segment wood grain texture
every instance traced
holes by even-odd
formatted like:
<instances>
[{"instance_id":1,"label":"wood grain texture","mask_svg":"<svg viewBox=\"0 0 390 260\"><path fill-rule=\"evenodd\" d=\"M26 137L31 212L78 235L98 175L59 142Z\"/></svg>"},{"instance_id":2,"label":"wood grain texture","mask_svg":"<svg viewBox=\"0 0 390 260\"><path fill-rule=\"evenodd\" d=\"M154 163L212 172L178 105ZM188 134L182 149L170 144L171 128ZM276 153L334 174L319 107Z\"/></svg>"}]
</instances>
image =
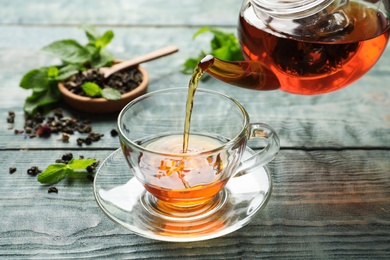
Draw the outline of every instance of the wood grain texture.
<instances>
[{"instance_id":1,"label":"wood grain texture","mask_svg":"<svg viewBox=\"0 0 390 260\"><path fill-rule=\"evenodd\" d=\"M287 94L279 91L263 92L253 91L230 86L213 79L201 83L199 87L217 90L235 98L245 106L253 122L264 122L273 126L280 135L283 147L292 147L315 148L327 147L331 148L356 147L390 148L390 113L389 109L390 101L389 86L384 83L390 81L390 51L388 47L383 57L367 75L357 82L346 88L336 92L318 96L303 96ZM65 35L70 38L77 38L81 41L85 41L82 31L76 28L60 27L50 28L0 27L1 31L5 33L9 41L0 41L0 54L2 58L0 62L0 96L4 97L0 102L0 111L4 119L9 109L21 114L24 100L30 93L18 87L20 80L24 74L31 69L52 64L58 64L58 61L39 53L39 49L45 45L55 40L63 39ZM193 42L191 38L196 29L169 28L162 30L158 28L115 28L116 38L110 47L117 57L127 59L141 53L145 53L170 44L176 44L181 49L178 53L144 64L150 75L151 80L148 91L176 87L186 87L190 77L181 73L180 68L186 58L198 53L201 48L208 49L208 36ZM95 120L96 128L100 131L107 132L116 125L116 113ZM8 138L0 138L0 147L6 148L10 146L22 148L26 148L26 142L18 138L12 145L6 140L12 136L12 132L6 131L6 125L1 125L0 132ZM102 147L115 148L118 144L116 140L106 138L101 143ZM35 140L28 142L28 147L41 148L44 143ZM55 147L69 147L55 141ZM152 39L157 36L161 41L157 42ZM69 113L78 114L77 110ZM24 123L18 120L19 125Z\"/></svg>"},{"instance_id":2,"label":"wood grain texture","mask_svg":"<svg viewBox=\"0 0 390 260\"><path fill-rule=\"evenodd\" d=\"M81 2L76 0L69 1L67 0L51 1L39 0L32 1L16 0L9 2L5 0L0 0L1 11L0 22L4 24L19 25L71 25L83 23L105 25L130 26L163 26L188 26L211 25L235 26L242 1L231 0L217 1L200 0L195 3L191 1L161 0L150 0L146 2L141 0L124 1L124 0L103 1L85 0Z\"/></svg>"},{"instance_id":3,"label":"wood grain texture","mask_svg":"<svg viewBox=\"0 0 390 260\"><path fill-rule=\"evenodd\" d=\"M91 257L95 258L158 259L172 258L193 259L251 259L273 257L278 259L300 257L315 259L344 258L362 259L367 258L384 258L390 254L390 221L389 217L390 207L389 151L290 151L284 150L269 167L274 181L273 191L269 203L249 225L224 237L202 242L190 243L166 243L142 238L123 229L112 222L100 211L93 198L92 183L84 178L64 180L55 186L59 189L59 194L47 193L48 186L39 184L34 178L26 174L26 170L33 164L43 168L67 151L16 151L0 152L2 158L0 180L2 187L0 191L0 201L2 225L0 225L0 257L21 258L45 258L54 256L58 258L76 258ZM81 154L103 160L112 151L74 151L75 157ZM7 166L17 166L18 170L13 175L6 172Z\"/></svg>"},{"instance_id":4,"label":"wood grain texture","mask_svg":"<svg viewBox=\"0 0 390 260\"><path fill-rule=\"evenodd\" d=\"M15 135L13 129L7 129L6 119L9 110L16 111L15 130L23 127L23 103L29 93L18 86L22 76L30 69L55 64L59 62L39 52L40 48L56 40L70 38L85 42L85 37L78 24L95 24L101 30L114 29L115 37L109 48L118 58L127 59L172 44L179 46L180 52L142 65L150 72L151 82L148 91L177 87L187 87L189 76L180 73L180 67L187 58L198 54L201 49L208 50L210 37L206 35L192 41L192 35L203 25L215 26L234 33L241 1L234 0L194 1L159 0L142 1L64 0L53 1L37 0L0 0L0 121L0 200L0 259L247 259L390 259L390 117L390 46L386 49L384 55L369 73L352 85L335 93L310 97L293 95L280 92L258 92L232 87L213 79L203 81L199 87L217 90L235 98L248 110L252 122L264 122L273 126L280 136L282 149L278 156L269 166L273 179L273 191L269 203L248 226L221 238L195 243L166 243L139 237L116 225L105 216L94 200L92 182L85 178L66 179L55 185L59 190L58 194L46 192L49 186L40 184L25 172L33 165L43 169L67 152L103 160L119 146L118 137L110 137L110 130L115 128L117 113L91 116L79 113L62 104L66 115L84 118L91 117L93 130L105 135L102 140L89 146L79 147L75 141L80 134L72 135L69 144L59 141L59 135L53 135L49 138L26 138L22 135ZM16 167L17 171L10 175L8 167Z\"/></svg>"}]
</instances>

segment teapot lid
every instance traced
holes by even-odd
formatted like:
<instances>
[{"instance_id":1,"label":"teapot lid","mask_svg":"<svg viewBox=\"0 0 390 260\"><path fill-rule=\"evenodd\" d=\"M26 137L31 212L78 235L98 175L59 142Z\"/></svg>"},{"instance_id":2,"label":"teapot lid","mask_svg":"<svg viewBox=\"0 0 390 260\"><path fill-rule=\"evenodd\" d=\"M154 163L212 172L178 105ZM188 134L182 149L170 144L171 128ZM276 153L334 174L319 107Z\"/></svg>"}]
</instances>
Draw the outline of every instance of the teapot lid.
<instances>
[{"instance_id":1,"label":"teapot lid","mask_svg":"<svg viewBox=\"0 0 390 260\"><path fill-rule=\"evenodd\" d=\"M301 18L309 16L321 11L329 6L335 0L273 0L251 0L252 3L257 11L266 12L269 16L281 18ZM342 3L346 0L341 0Z\"/></svg>"},{"instance_id":2,"label":"teapot lid","mask_svg":"<svg viewBox=\"0 0 390 260\"><path fill-rule=\"evenodd\" d=\"M339 37L340 33L352 31L354 24L353 19L350 19L344 9L349 7L349 0L249 0L252 4L255 15L269 27L276 32L294 37L305 38L314 40L323 39L327 39L333 41L334 37Z\"/></svg>"}]
</instances>

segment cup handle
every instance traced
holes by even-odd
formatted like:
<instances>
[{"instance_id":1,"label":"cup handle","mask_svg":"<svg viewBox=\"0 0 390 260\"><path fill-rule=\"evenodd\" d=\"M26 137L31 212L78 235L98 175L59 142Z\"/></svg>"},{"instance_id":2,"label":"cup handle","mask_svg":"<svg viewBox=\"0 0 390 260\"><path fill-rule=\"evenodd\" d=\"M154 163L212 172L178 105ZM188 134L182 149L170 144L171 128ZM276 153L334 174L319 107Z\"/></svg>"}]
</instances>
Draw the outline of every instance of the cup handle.
<instances>
[{"instance_id":1,"label":"cup handle","mask_svg":"<svg viewBox=\"0 0 390 260\"><path fill-rule=\"evenodd\" d=\"M249 139L259 138L265 140L266 144L264 148L256 152L248 158L240 162L238 169L236 173L233 177L239 177L244 175L254 168L263 166L273 160L278 153L280 149L280 140L274 129L266 124L262 123L251 123L249 129L250 133L249 134Z\"/></svg>"}]
</instances>

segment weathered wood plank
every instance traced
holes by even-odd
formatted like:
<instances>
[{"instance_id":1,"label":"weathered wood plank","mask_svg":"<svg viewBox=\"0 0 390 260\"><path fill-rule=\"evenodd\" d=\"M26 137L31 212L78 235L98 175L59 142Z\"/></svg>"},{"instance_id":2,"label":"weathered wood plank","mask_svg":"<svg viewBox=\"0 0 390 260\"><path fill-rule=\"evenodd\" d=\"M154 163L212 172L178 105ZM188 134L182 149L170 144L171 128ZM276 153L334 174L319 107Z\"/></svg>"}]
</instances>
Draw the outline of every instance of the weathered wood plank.
<instances>
[{"instance_id":1,"label":"weathered wood plank","mask_svg":"<svg viewBox=\"0 0 390 260\"><path fill-rule=\"evenodd\" d=\"M259 257L328 259L333 258L387 258L390 254L390 214L390 152L377 150L367 151L299 151L283 150L270 166L274 184L273 192L268 205L249 225L230 235L208 241L192 243L167 243L150 240L134 235L112 223L99 209L93 198L92 183L85 179L76 179L71 182L65 180L56 185L59 190L58 194L47 194L47 186L41 185L32 177L26 174L26 169L33 164L43 168L67 151L12 151L0 152L1 163L0 216L0 257L9 258L73 258L92 257L96 258L159 259L173 258L190 259L254 259ZM73 151L75 156L82 154L86 156L104 159L111 151ZM7 172L8 166L18 165L18 171L12 175Z\"/></svg>"},{"instance_id":2,"label":"weathered wood plank","mask_svg":"<svg viewBox=\"0 0 390 260\"><path fill-rule=\"evenodd\" d=\"M234 0L224 0L214 1L200 0L195 3L188 1L164 0L150 0L146 2L141 0L124 1L120 0L106 1L99 1L89 0L79 1L71 0L49 1L42 0L34 1L13 0L12 2L0 0L0 24L25 25L72 25L85 23L94 24L120 26L124 25L129 26L135 25L156 26L166 25L173 26L226 25L231 26L235 26L237 21L240 8L242 2Z\"/></svg>"},{"instance_id":3,"label":"weathered wood plank","mask_svg":"<svg viewBox=\"0 0 390 260\"><path fill-rule=\"evenodd\" d=\"M288 94L277 91L269 92L259 92L232 87L213 79L201 83L200 87L220 91L238 99L247 109L253 121L266 122L275 128L280 135L283 147L296 147L313 148L328 147L332 148L349 147L376 147L389 148L390 142L390 123L389 104L390 96L386 82L390 81L390 58L389 47L382 58L368 74L356 83L340 91L318 96L301 96ZM10 41L0 41L0 54L2 58L0 62L0 110L1 116L5 122L8 110L15 110L18 114L18 119L23 118L21 114L23 103L29 92L18 87L22 75L30 69L57 63L57 61L38 53L39 48L55 40L63 39L65 35L70 38L79 38L82 42L85 36L78 28L12 28L2 26L0 29ZM153 28L134 28L128 29L116 28L116 38L110 47L117 57L126 59L140 53L144 53L172 43L178 45L180 49L179 53L154 61L144 64L150 73L151 81L148 91L173 87L187 87L189 75L183 75L179 70L185 59L197 53L201 48L208 49L207 39L201 38L194 42L190 38L197 29L168 28L164 30ZM13 132L6 129L6 123L0 127L0 148L37 148L47 146L47 141L31 140L27 142L21 138L15 138ZM107 133L116 126L116 114L102 117L101 121L96 117L96 131ZM105 138L99 145L103 147L114 148L118 146L117 140L110 138ZM51 141L51 147L71 147L55 141ZM10 144L8 138L12 138L14 143ZM153 40L158 35L160 42ZM17 121L20 128L23 122Z\"/></svg>"},{"instance_id":4,"label":"weathered wood plank","mask_svg":"<svg viewBox=\"0 0 390 260\"><path fill-rule=\"evenodd\" d=\"M190 76L179 73L180 66L186 58L198 54L200 49L207 49L209 38L201 37L192 42L192 35L202 25L219 26L234 33L241 1L230 0L193 2L169 0L100 1L88 0L82 1L68 0L48 1L0 0L0 57L0 129L0 259L53 259L57 258L132 259L252 259L265 258L346 259L389 258L390 254L390 109L390 96L387 83L390 79L390 46L383 57L367 75L351 86L337 92L319 96L305 97L278 92L257 92L231 87L212 79L201 83L200 87L218 90L238 99L247 109L253 121L263 121L274 127L281 137L282 150L270 167L274 182L273 194L266 208L246 227L224 237L198 243L167 243L150 240L134 235L113 223L101 212L93 198L92 183L86 178L66 179L55 185L59 190L59 194L47 193L48 186L41 185L32 177L26 174L28 168L35 165L43 169L66 152L102 160L119 146L118 139L110 136L109 131L116 127L116 114L92 116L93 131L105 134L102 140L89 146L78 147L75 142L78 134L72 136L69 144L58 141L59 137L27 139L7 128L6 119L9 109L17 113L15 128L20 129L23 124L22 105L29 92L18 87L22 74L33 68L54 64L59 62L37 52L41 47L55 40L73 38L86 42L83 32L75 26L79 24L96 24L101 30L113 29L116 36L109 48L117 57L125 59L174 43L180 48L180 52L162 59L144 64L151 76L149 91L173 87L186 87ZM76 111L66 108L68 115L85 117ZM8 167L17 167L17 172L9 174Z\"/></svg>"}]
</instances>

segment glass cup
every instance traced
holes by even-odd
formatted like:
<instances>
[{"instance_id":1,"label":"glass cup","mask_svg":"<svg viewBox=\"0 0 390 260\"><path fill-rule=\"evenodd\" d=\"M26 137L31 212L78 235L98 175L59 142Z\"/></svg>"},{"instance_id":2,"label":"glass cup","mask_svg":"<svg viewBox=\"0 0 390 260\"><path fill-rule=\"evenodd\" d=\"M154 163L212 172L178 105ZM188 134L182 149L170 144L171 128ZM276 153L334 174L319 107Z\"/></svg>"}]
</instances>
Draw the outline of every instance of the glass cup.
<instances>
[{"instance_id":1,"label":"glass cup","mask_svg":"<svg viewBox=\"0 0 390 260\"><path fill-rule=\"evenodd\" d=\"M223 205L224 197L223 188L232 177L244 175L253 168L263 166L272 160L277 154L280 149L278 136L270 126L262 123L251 123L248 114L242 105L233 99L221 93L203 89L198 89L195 94L191 119L189 140L187 153L183 153L183 136L188 88L172 88L146 94L130 102L120 113L118 119L119 136L122 150L128 164L133 171L135 176L147 191L141 198L142 205L152 214L175 218L183 218L211 213ZM264 148L244 160L242 156L246 148L248 139L257 139L265 141Z\"/></svg>"}]
</instances>

